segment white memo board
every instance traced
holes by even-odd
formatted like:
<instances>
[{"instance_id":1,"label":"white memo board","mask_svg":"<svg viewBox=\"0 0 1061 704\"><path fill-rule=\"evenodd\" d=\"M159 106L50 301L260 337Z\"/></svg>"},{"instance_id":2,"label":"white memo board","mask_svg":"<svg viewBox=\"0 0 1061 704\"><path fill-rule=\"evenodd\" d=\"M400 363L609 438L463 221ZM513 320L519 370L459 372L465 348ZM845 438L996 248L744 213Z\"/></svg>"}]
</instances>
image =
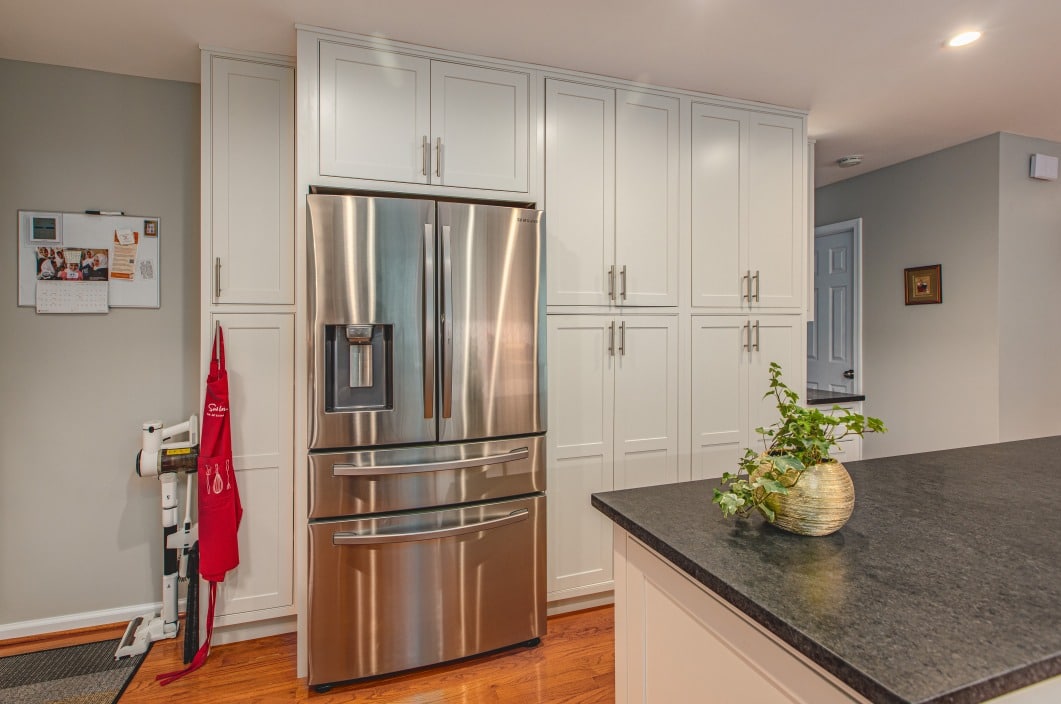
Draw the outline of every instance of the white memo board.
<instances>
[{"instance_id":1,"label":"white memo board","mask_svg":"<svg viewBox=\"0 0 1061 704\"><path fill-rule=\"evenodd\" d=\"M150 216L96 215L80 213L36 212L19 210L18 275L18 306L36 306L37 248L48 243L42 240L34 240L33 220L36 215L56 218L55 235L56 245L64 248L107 249L113 260L116 231L130 230L137 235L136 258L132 280L110 278L108 282L108 307L132 307L159 308L159 279L160 275L159 240L162 235L159 218ZM153 228L147 223L153 223L154 235L149 235L145 231Z\"/></svg>"}]
</instances>

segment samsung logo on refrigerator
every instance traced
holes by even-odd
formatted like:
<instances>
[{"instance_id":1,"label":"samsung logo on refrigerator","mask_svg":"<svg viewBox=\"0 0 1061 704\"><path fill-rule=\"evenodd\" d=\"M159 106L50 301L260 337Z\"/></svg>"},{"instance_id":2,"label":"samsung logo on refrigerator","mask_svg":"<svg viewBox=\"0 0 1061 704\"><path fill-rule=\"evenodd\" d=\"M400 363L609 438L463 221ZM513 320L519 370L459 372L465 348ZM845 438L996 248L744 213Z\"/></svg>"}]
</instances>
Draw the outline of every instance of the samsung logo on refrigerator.
<instances>
[{"instance_id":1,"label":"samsung logo on refrigerator","mask_svg":"<svg viewBox=\"0 0 1061 704\"><path fill-rule=\"evenodd\" d=\"M517 222L530 223L537 224L540 218L536 217L530 218L526 217L517 217Z\"/></svg>"}]
</instances>

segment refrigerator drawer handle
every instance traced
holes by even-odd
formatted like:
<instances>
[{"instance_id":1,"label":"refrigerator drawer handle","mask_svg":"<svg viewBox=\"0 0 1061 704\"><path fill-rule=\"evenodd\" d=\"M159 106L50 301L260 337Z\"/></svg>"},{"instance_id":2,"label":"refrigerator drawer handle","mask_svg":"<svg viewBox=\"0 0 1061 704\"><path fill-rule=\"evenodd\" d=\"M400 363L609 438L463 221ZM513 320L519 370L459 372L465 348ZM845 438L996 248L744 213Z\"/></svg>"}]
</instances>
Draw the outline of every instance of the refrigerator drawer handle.
<instances>
[{"instance_id":1,"label":"refrigerator drawer handle","mask_svg":"<svg viewBox=\"0 0 1061 704\"><path fill-rule=\"evenodd\" d=\"M521 508L503 516L489 519L476 523L422 531L414 531L405 533L363 534L352 532L343 532L334 534L332 540L333 545L359 545L397 543L427 540L433 540L498 528L525 520L529 515L529 509Z\"/></svg>"},{"instance_id":2,"label":"refrigerator drawer handle","mask_svg":"<svg viewBox=\"0 0 1061 704\"><path fill-rule=\"evenodd\" d=\"M468 468L505 463L529 458L529 450L526 446L503 454L431 462L404 464L389 464L365 466L358 466L342 464L334 464L332 472L333 476L370 476L426 472Z\"/></svg>"}]
</instances>

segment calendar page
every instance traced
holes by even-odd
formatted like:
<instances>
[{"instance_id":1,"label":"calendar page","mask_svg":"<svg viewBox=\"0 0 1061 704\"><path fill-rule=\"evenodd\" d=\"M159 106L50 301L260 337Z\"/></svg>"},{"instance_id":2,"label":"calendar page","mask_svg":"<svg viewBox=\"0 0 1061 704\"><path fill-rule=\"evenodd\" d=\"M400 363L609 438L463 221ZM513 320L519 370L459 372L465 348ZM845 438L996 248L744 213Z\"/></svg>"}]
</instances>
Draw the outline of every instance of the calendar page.
<instances>
[{"instance_id":1,"label":"calendar page","mask_svg":"<svg viewBox=\"0 0 1061 704\"><path fill-rule=\"evenodd\" d=\"M108 313L108 283L104 281L83 281L43 280L37 282L36 299L36 309L38 313Z\"/></svg>"}]
</instances>

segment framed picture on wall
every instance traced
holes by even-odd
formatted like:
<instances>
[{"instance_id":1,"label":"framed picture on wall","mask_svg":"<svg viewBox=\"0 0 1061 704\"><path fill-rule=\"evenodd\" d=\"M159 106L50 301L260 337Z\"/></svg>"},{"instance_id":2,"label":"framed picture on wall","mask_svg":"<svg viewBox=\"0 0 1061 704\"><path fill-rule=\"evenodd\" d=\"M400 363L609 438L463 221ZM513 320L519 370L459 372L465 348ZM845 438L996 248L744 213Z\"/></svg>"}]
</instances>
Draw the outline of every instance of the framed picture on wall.
<instances>
[{"instance_id":1,"label":"framed picture on wall","mask_svg":"<svg viewBox=\"0 0 1061 704\"><path fill-rule=\"evenodd\" d=\"M941 264L927 266L906 268L904 277L905 305L928 304L937 304L942 302L941 277Z\"/></svg>"}]
</instances>

